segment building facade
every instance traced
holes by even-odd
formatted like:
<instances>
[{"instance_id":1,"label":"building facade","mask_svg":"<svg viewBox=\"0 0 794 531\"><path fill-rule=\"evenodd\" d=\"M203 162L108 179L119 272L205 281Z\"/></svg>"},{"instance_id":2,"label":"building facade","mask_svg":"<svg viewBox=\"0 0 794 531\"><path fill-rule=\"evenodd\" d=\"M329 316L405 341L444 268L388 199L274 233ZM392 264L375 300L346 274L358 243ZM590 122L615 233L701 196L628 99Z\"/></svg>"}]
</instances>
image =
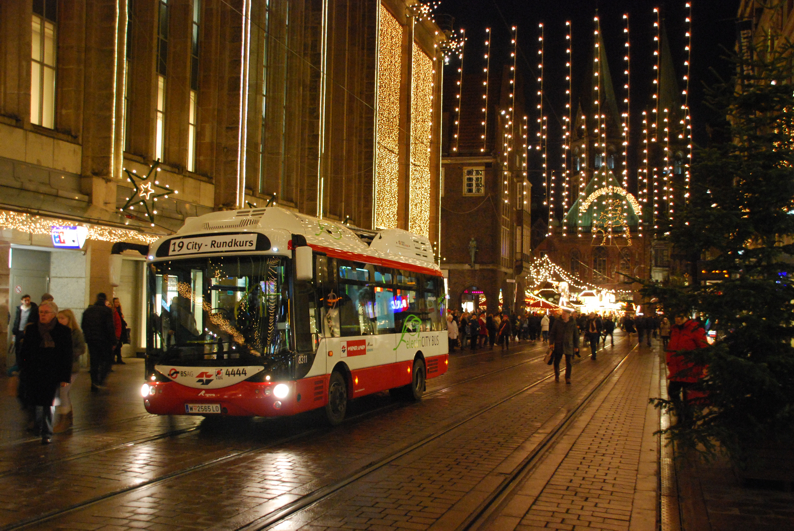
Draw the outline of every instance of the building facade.
<instances>
[{"instance_id":1,"label":"building facade","mask_svg":"<svg viewBox=\"0 0 794 531\"><path fill-rule=\"evenodd\" d=\"M241 209L274 203L309 215L347 221L365 229L399 227L438 239L439 228L441 88L442 32L411 0L383 0L379 2L242 0L22 0L0 3L0 250L11 256L0 268L0 315L13 310L22 294L52 293L60 306L72 308L78 316L100 291L120 297L133 332L133 348L144 346L144 256L134 250L123 251L115 243L144 245L177 229L185 218L223 209ZM53 242L53 227L81 227L86 239L79 250L59 250ZM111 254L122 252L121 281L110 276Z\"/></svg>"},{"instance_id":2,"label":"building facade","mask_svg":"<svg viewBox=\"0 0 794 531\"><path fill-rule=\"evenodd\" d=\"M450 308L467 310L482 309L492 312L500 310L511 313L522 311L526 278L530 257L531 217L531 185L528 179L529 125L524 94L525 88L523 78L516 66L505 61L491 69L481 62L476 52L468 62L459 57L448 68L445 87L442 209L441 266L448 274Z\"/></svg>"}]
</instances>

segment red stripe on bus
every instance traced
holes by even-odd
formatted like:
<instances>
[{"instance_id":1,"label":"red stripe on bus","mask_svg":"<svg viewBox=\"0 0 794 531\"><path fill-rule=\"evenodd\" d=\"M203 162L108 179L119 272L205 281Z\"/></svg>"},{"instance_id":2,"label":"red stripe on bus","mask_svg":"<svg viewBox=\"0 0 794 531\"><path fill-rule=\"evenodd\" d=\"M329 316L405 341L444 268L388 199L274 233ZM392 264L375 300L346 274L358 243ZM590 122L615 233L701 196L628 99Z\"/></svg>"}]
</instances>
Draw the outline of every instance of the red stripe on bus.
<instances>
[{"instance_id":1,"label":"red stripe on bus","mask_svg":"<svg viewBox=\"0 0 794 531\"><path fill-rule=\"evenodd\" d=\"M309 244L313 250L324 253L331 257L339 258L397 269L402 269L434 276L438 277L442 277L442 273L438 270L409 263L400 262L393 260L341 250L313 244Z\"/></svg>"}]
</instances>

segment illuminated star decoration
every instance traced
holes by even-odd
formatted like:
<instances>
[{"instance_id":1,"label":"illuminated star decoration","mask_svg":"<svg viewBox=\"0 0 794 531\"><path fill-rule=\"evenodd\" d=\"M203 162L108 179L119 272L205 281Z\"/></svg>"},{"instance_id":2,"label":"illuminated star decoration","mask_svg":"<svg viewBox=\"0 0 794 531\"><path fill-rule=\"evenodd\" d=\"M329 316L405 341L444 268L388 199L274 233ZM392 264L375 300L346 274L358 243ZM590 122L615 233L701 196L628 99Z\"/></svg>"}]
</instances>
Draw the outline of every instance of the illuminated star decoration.
<instances>
[{"instance_id":1,"label":"illuminated star decoration","mask_svg":"<svg viewBox=\"0 0 794 531\"><path fill-rule=\"evenodd\" d=\"M146 215L152 226L154 226L154 217L157 213L154 204L160 196L167 199L169 195L178 193L178 191L172 189L167 185L165 186L159 185L159 181L152 177L158 171L160 162L158 160L151 166L149 171L145 177L141 177L136 174L135 170L131 171L126 168L123 169L134 188L134 190L120 211L134 210L134 205L142 204Z\"/></svg>"}]
</instances>

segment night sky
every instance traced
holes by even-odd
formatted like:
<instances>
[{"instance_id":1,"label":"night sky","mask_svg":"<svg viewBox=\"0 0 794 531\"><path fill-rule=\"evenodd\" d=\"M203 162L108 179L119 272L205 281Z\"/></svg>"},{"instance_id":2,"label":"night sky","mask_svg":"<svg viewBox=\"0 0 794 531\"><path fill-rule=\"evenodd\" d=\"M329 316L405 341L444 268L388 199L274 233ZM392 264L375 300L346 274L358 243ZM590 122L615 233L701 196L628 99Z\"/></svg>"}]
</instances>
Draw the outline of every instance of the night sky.
<instances>
[{"instance_id":1,"label":"night sky","mask_svg":"<svg viewBox=\"0 0 794 531\"><path fill-rule=\"evenodd\" d=\"M492 64L509 60L511 27L517 26L519 51L518 68L529 80L526 96L529 110L536 113L537 95L534 80L537 76L539 23L544 23L545 39L544 85L547 102L545 113L548 117L550 161L559 160L556 150L561 143L561 121L565 111L565 51L566 21L571 20L573 35L574 94L591 57L595 14L599 17L617 100L621 106L623 101L625 39L623 13L629 13L631 42L631 82L632 122L641 119L641 107L647 107L651 99L654 57L654 7L660 7L677 70L676 77L683 84L686 38L686 0L665 1L627 0L442 0L435 12L437 18L447 15L454 17L454 29L464 28L467 39L465 47L464 70L471 72L484 67L485 28L490 26L492 34ZM712 85L715 78L710 69L715 67L729 77L730 71L721 58L726 53L720 47L733 48L736 33L734 20L741 0L692 0L692 58L690 88L690 98L695 144L703 144L708 116L702 103L704 82ZM453 75L459 63L455 62L449 66L445 76ZM640 124L634 123L631 130L638 131ZM530 115L531 124L537 117Z\"/></svg>"}]
</instances>

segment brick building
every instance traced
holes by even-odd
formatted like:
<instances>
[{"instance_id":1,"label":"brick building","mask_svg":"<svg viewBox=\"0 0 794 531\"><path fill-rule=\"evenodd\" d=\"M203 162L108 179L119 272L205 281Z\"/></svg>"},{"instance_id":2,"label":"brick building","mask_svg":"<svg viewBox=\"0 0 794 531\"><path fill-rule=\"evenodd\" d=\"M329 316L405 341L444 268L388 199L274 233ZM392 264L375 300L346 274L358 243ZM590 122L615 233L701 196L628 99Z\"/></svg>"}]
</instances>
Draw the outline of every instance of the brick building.
<instances>
[{"instance_id":1,"label":"brick building","mask_svg":"<svg viewBox=\"0 0 794 531\"><path fill-rule=\"evenodd\" d=\"M440 114L441 94L440 44L445 36L411 1L350 2L345 0L272 2L261 0L24 0L0 3L0 249L12 257L0 267L0 318L17 305L21 294L51 292L60 306L74 309L78 317L99 290L120 297L133 332L133 347L142 347L144 306L144 257L134 251L123 252L121 285L112 286L108 267L114 243L148 244L153 238L173 232L189 217L217 210L261 206L270 201L305 214L350 221L361 228L399 227L433 237L439 233ZM57 250L51 237L52 226L84 226L88 235L81 250Z\"/></svg>"},{"instance_id":2,"label":"brick building","mask_svg":"<svg viewBox=\"0 0 794 531\"><path fill-rule=\"evenodd\" d=\"M530 256L531 211L531 186L527 177L529 120L526 108L524 78L514 64L500 64L486 70L480 55L474 53L453 64L458 70L445 75L443 163L441 266L448 274L450 305L452 309L481 307L493 312L502 306L504 311L515 312L524 306L525 277Z\"/></svg>"}]
</instances>

